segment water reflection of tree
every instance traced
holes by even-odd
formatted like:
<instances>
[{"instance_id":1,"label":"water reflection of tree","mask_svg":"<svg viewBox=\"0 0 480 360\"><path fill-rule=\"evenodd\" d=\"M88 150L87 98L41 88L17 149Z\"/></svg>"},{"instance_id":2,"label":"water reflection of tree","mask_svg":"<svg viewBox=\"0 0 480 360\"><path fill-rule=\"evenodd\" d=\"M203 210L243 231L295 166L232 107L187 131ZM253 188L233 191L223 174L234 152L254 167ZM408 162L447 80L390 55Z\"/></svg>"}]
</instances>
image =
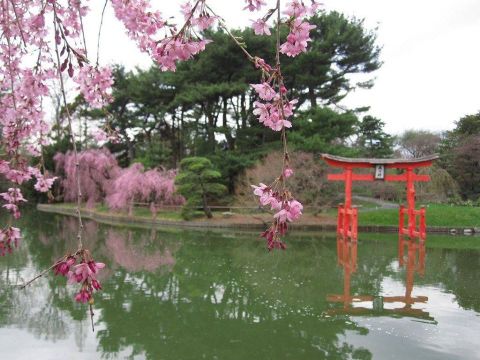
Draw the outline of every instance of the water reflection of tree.
<instances>
[{"instance_id":1,"label":"water reflection of tree","mask_svg":"<svg viewBox=\"0 0 480 360\"><path fill-rule=\"evenodd\" d=\"M135 272L144 270L152 272L158 269L167 269L171 270L175 264L175 259L172 255L178 246L178 243L169 245L174 247L173 251L168 247L153 228L149 233L146 231L121 230L112 228L107 230L106 243L106 248L111 258L113 263L131 272Z\"/></svg>"},{"instance_id":2,"label":"water reflection of tree","mask_svg":"<svg viewBox=\"0 0 480 360\"><path fill-rule=\"evenodd\" d=\"M48 227L44 217L40 216L31 218L27 215L26 219L21 219L27 223L22 224L22 231L23 240L22 245L10 256L0 263L0 313L0 323L14 325L18 328L27 330L37 337L53 341L65 338L73 328L72 312L64 312L65 307L58 299L68 298L68 308L73 309L71 297L63 283L58 283L58 279L50 277L40 280L24 290L20 290L17 285L24 283L25 279L30 277L47 267L51 265L49 250L39 245L39 240L44 232ZM64 247L64 244L58 247Z\"/></svg>"},{"instance_id":3,"label":"water reflection of tree","mask_svg":"<svg viewBox=\"0 0 480 360\"><path fill-rule=\"evenodd\" d=\"M474 250L430 249L428 253L428 267L425 276L420 283L428 285L429 284L437 285L454 294L456 300L461 307L465 309L470 309L480 313L480 288L477 281L480 277L480 251ZM456 239L451 241L461 241L462 239Z\"/></svg>"},{"instance_id":4,"label":"water reflection of tree","mask_svg":"<svg viewBox=\"0 0 480 360\"><path fill-rule=\"evenodd\" d=\"M21 284L28 278L48 267L57 259L69 251L76 249L76 241L77 223L72 217L52 216L47 220L43 214L39 214L24 225L24 244L19 250L0 264L0 323L13 324L47 340L63 339L72 332L79 333L75 337L78 347L82 350L85 333L89 328L86 322L88 315L84 306L77 304L72 300L75 289L65 285L65 279L60 277L47 276L39 280L22 292L15 285ZM115 268L122 267L116 261L132 256L136 260L128 264L147 264L149 270L165 267L172 267L174 263L173 252L178 246L166 246L157 236L155 231L150 232L140 231L117 232L116 237L110 227L100 226L92 221L84 221L86 244L100 260L108 263L108 270L101 274L103 280L113 273ZM104 243L108 234L112 234L108 248ZM130 272L136 269L128 268ZM138 252L137 247L143 249Z\"/></svg>"},{"instance_id":5,"label":"water reflection of tree","mask_svg":"<svg viewBox=\"0 0 480 360\"><path fill-rule=\"evenodd\" d=\"M160 276L146 272L131 274L118 270L112 280L116 285L105 288L105 297L109 299L102 311L101 320L107 325L98 334L100 345L105 353L116 354L129 347L133 354L143 353L149 358L225 358L229 359L290 357L297 358L326 357L333 358L371 358L368 350L355 348L340 340L347 329L366 334L368 330L360 328L342 318L334 319L323 316L324 302L320 293L326 280L332 285L330 267L328 274L318 275L329 265L335 266L334 252L327 241L320 248L312 249L317 244L311 243L290 249L284 258L266 253L258 244L246 239L227 240L220 235L187 233L178 237L184 245L177 253L175 266L172 272ZM272 284L272 269L276 266L274 273L275 279ZM311 255L312 251L317 251L313 260ZM225 241L229 241L231 246L225 246Z\"/></svg>"}]
</instances>

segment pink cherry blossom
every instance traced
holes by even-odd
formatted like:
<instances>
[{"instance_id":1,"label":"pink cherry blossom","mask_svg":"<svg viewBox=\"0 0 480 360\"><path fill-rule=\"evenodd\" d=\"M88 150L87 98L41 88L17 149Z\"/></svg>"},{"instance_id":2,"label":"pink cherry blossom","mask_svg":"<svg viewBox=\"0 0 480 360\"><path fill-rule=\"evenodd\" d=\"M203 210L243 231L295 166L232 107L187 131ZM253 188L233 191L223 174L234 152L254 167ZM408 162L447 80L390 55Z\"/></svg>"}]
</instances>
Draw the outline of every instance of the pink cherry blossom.
<instances>
[{"instance_id":1,"label":"pink cherry blossom","mask_svg":"<svg viewBox=\"0 0 480 360\"><path fill-rule=\"evenodd\" d=\"M95 274L100 270L104 268L105 266L105 264L103 263L97 263L93 261L89 261L88 264L88 266L92 273Z\"/></svg>"},{"instance_id":2,"label":"pink cherry blossom","mask_svg":"<svg viewBox=\"0 0 480 360\"><path fill-rule=\"evenodd\" d=\"M292 23L291 29L286 42L281 45L280 51L288 56L293 57L297 56L301 53L306 51L308 44L311 40L309 32L317 26L311 25L307 22L303 22L303 21L297 18Z\"/></svg>"},{"instance_id":3,"label":"pink cherry blossom","mask_svg":"<svg viewBox=\"0 0 480 360\"><path fill-rule=\"evenodd\" d=\"M275 91L268 83L264 82L260 84L250 84L251 87L254 88L260 98L264 100L269 101L276 97L278 95Z\"/></svg>"},{"instance_id":4,"label":"pink cherry blossom","mask_svg":"<svg viewBox=\"0 0 480 360\"><path fill-rule=\"evenodd\" d=\"M91 283L93 288L96 290L101 290L102 288L101 284L95 279L92 279Z\"/></svg>"},{"instance_id":5,"label":"pink cherry blossom","mask_svg":"<svg viewBox=\"0 0 480 360\"><path fill-rule=\"evenodd\" d=\"M111 68L107 67L99 68L88 65L84 65L80 70L78 75L74 80L78 83L80 92L81 92L87 102L94 108L101 108L105 106L113 100L111 94L113 81Z\"/></svg>"},{"instance_id":6,"label":"pink cherry blossom","mask_svg":"<svg viewBox=\"0 0 480 360\"><path fill-rule=\"evenodd\" d=\"M287 221L292 222L296 220L302 215L303 205L299 202L297 200L293 200L291 201L285 202L282 209L274 215L274 218L276 218L278 222L282 223L287 222Z\"/></svg>"},{"instance_id":7,"label":"pink cherry blossom","mask_svg":"<svg viewBox=\"0 0 480 360\"><path fill-rule=\"evenodd\" d=\"M292 222L298 219L302 214L303 209L303 205L299 202L297 200L293 200L289 202L288 209L288 215L287 217L290 222Z\"/></svg>"},{"instance_id":8,"label":"pink cherry blossom","mask_svg":"<svg viewBox=\"0 0 480 360\"><path fill-rule=\"evenodd\" d=\"M313 0L311 2L311 6L309 7L304 4L303 1L296 0L292 0L287 3L284 13L290 17L289 23L290 31L285 42L280 46L280 51L287 56L294 57L307 50L308 42L311 42L310 31L317 26L310 24L304 20L307 15L314 15L318 10L320 4Z\"/></svg>"},{"instance_id":9,"label":"pink cherry blossom","mask_svg":"<svg viewBox=\"0 0 480 360\"><path fill-rule=\"evenodd\" d=\"M0 197L7 203L2 206L6 209L12 214L15 219L17 219L21 216L18 205L23 202L27 201L23 196L19 188L9 188L7 192L3 193L0 193Z\"/></svg>"},{"instance_id":10,"label":"pink cherry blossom","mask_svg":"<svg viewBox=\"0 0 480 360\"><path fill-rule=\"evenodd\" d=\"M257 19L259 20L252 21L252 27L256 35L271 35L271 32L268 25L267 24L263 19Z\"/></svg>"},{"instance_id":11,"label":"pink cherry blossom","mask_svg":"<svg viewBox=\"0 0 480 360\"><path fill-rule=\"evenodd\" d=\"M286 179L287 178L291 177L294 173L293 169L292 169L288 167L286 167L283 172L283 177L284 175Z\"/></svg>"},{"instance_id":12,"label":"pink cherry blossom","mask_svg":"<svg viewBox=\"0 0 480 360\"><path fill-rule=\"evenodd\" d=\"M7 254L12 252L13 248L17 246L18 242L21 238L21 234L20 229L11 226L4 229L0 229L0 256L3 256Z\"/></svg>"},{"instance_id":13,"label":"pink cherry blossom","mask_svg":"<svg viewBox=\"0 0 480 360\"><path fill-rule=\"evenodd\" d=\"M75 300L78 302L82 303L86 303L89 302L92 297L92 295L90 291L84 288L82 288L75 296Z\"/></svg>"},{"instance_id":14,"label":"pink cherry blossom","mask_svg":"<svg viewBox=\"0 0 480 360\"><path fill-rule=\"evenodd\" d=\"M72 275L70 275L69 280L73 283L74 281L80 283L86 281L93 273L87 263L83 262L73 267Z\"/></svg>"},{"instance_id":15,"label":"pink cherry blossom","mask_svg":"<svg viewBox=\"0 0 480 360\"><path fill-rule=\"evenodd\" d=\"M60 262L54 267L54 271L55 275L60 275L65 276L69 273L71 266L75 264L76 260L74 256L70 256L65 260Z\"/></svg>"},{"instance_id":16,"label":"pink cherry blossom","mask_svg":"<svg viewBox=\"0 0 480 360\"><path fill-rule=\"evenodd\" d=\"M87 260L87 258L91 258L88 251L81 249L73 255L66 256L63 260L59 261L53 268L55 275L65 276L68 280L68 284L80 284L80 290L75 296L75 301L83 303L93 301L93 294L94 292L102 289L101 285L96 277L99 271L105 267L105 263L96 262L93 260Z\"/></svg>"},{"instance_id":17,"label":"pink cherry blossom","mask_svg":"<svg viewBox=\"0 0 480 360\"><path fill-rule=\"evenodd\" d=\"M251 186L254 190L254 194L258 196L262 196L264 193L269 192L270 192L270 188L266 185L262 183L260 183L259 186L251 185Z\"/></svg>"},{"instance_id":18,"label":"pink cherry blossom","mask_svg":"<svg viewBox=\"0 0 480 360\"><path fill-rule=\"evenodd\" d=\"M244 10L247 9L252 12L261 10L262 7L266 5L266 2L262 0L246 0L244 1L248 4L247 5L244 9Z\"/></svg>"},{"instance_id":19,"label":"pink cherry blossom","mask_svg":"<svg viewBox=\"0 0 480 360\"><path fill-rule=\"evenodd\" d=\"M262 69L263 71L268 73L272 71L273 70L271 66L269 64L268 65L264 59L257 57L255 57L254 60L255 67L258 69Z\"/></svg>"},{"instance_id":20,"label":"pink cherry blossom","mask_svg":"<svg viewBox=\"0 0 480 360\"><path fill-rule=\"evenodd\" d=\"M259 121L268 127L275 131L280 131L284 128L290 128L292 124L287 118L292 115L292 102L287 102L283 103L283 113L281 110L281 101L277 100L272 103L262 103L258 101L254 102L254 109L253 113L259 117Z\"/></svg>"},{"instance_id":21,"label":"pink cherry blossom","mask_svg":"<svg viewBox=\"0 0 480 360\"><path fill-rule=\"evenodd\" d=\"M6 201L10 203L14 203L25 202L27 201L23 196L19 188L9 188L7 193L0 193L0 197L1 197Z\"/></svg>"},{"instance_id":22,"label":"pink cherry blossom","mask_svg":"<svg viewBox=\"0 0 480 360\"><path fill-rule=\"evenodd\" d=\"M37 181L35 185L34 186L35 190L39 191L40 192L48 192L51 188L54 182L57 178L58 177L47 178L43 177L43 175L37 177Z\"/></svg>"}]
</instances>

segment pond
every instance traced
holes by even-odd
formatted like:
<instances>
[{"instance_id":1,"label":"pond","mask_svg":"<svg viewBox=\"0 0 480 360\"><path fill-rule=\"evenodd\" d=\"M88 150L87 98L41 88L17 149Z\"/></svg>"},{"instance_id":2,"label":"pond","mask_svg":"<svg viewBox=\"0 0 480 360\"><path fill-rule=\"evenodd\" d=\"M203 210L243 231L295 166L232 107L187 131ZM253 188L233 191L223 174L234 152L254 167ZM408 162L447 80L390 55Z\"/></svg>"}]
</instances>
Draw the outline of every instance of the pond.
<instances>
[{"instance_id":1,"label":"pond","mask_svg":"<svg viewBox=\"0 0 480 360\"><path fill-rule=\"evenodd\" d=\"M333 234L294 232L288 239L288 251L268 253L256 233L181 230L170 228L160 230L109 226L86 221L85 245L107 266L102 275L103 290L95 298L95 333L91 329L87 308L72 301L76 286L66 286L64 279L50 275L37 281L24 291L15 287L49 266L67 251L76 249L75 239L76 223L74 218L31 211L21 220L25 238L13 254L0 259L0 354L3 359L211 359L480 359L478 340L480 332L480 251L460 243L480 239L429 236L426 248L406 244L400 258L396 234L362 234L357 246L337 242ZM460 244L459 249L449 248L452 243Z\"/></svg>"}]
</instances>

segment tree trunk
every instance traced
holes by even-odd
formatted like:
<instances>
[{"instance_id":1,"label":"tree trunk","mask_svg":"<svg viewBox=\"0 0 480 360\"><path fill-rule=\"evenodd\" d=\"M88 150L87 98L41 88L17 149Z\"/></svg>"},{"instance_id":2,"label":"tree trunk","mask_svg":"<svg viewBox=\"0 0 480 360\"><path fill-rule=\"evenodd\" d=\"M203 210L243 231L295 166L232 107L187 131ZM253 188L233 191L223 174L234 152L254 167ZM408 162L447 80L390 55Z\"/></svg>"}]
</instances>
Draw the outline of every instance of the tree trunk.
<instances>
[{"instance_id":1,"label":"tree trunk","mask_svg":"<svg viewBox=\"0 0 480 360\"><path fill-rule=\"evenodd\" d=\"M316 108L317 106L317 100L313 87L309 87L308 93L310 102L311 104L311 108Z\"/></svg>"},{"instance_id":2,"label":"tree trunk","mask_svg":"<svg viewBox=\"0 0 480 360\"><path fill-rule=\"evenodd\" d=\"M234 146L234 139L232 136L230 127L228 125L228 100L225 96L223 99L223 126L225 133L227 143L228 147L229 150L233 150Z\"/></svg>"},{"instance_id":3,"label":"tree trunk","mask_svg":"<svg viewBox=\"0 0 480 360\"><path fill-rule=\"evenodd\" d=\"M207 218L211 219L213 216L211 210L208 205L207 202L207 198L205 190L203 185L201 182L202 196L203 209Z\"/></svg>"},{"instance_id":4,"label":"tree trunk","mask_svg":"<svg viewBox=\"0 0 480 360\"><path fill-rule=\"evenodd\" d=\"M246 101L246 97L244 93L242 93L241 96L241 113L242 125L242 129L248 128L247 127L247 120Z\"/></svg>"}]
</instances>

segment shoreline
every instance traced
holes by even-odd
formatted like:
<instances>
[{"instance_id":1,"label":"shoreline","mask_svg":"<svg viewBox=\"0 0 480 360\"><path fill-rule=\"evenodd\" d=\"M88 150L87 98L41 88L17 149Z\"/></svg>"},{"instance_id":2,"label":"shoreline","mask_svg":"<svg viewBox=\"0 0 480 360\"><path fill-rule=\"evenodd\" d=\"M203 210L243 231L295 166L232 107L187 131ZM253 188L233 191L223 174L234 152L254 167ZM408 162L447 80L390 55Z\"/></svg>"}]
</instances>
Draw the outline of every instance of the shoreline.
<instances>
[{"instance_id":1,"label":"shoreline","mask_svg":"<svg viewBox=\"0 0 480 360\"><path fill-rule=\"evenodd\" d=\"M263 220L258 218L251 218L251 220L256 220L256 222L242 222L232 221L228 218L206 220L193 220L189 221L181 220L154 219L150 217L133 216L117 213L106 213L93 209L88 209L82 208L81 213L82 217L102 223L113 225L134 225L136 224L160 226L192 228L201 229L223 229L250 230L261 230L265 229L265 224ZM316 222L306 222L298 224L292 224L291 228L296 230L311 231L323 231L336 232L336 223L332 223L331 219L323 219L319 218ZM467 235L480 234L480 228L467 227L427 226L427 233L438 234ZM37 210L44 212L70 216L76 216L76 209L58 204L37 204ZM398 226L393 226L379 225L375 226L369 225L358 225L358 232L383 233L394 233L398 232Z\"/></svg>"}]
</instances>

